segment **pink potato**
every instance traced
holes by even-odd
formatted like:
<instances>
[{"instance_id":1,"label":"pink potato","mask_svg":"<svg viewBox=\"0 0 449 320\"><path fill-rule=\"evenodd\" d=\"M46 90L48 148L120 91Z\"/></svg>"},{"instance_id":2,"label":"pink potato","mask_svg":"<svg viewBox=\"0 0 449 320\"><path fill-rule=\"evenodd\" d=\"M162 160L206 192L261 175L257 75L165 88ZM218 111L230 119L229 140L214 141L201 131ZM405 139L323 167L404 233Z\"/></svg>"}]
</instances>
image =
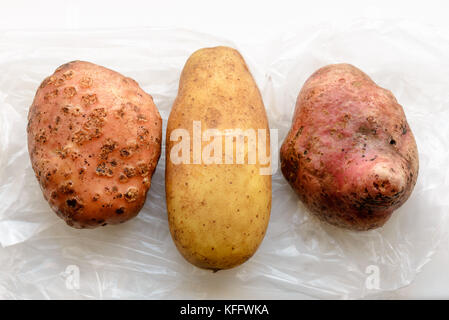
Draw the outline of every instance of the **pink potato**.
<instances>
[{"instance_id":1,"label":"pink potato","mask_svg":"<svg viewBox=\"0 0 449 320\"><path fill-rule=\"evenodd\" d=\"M364 72L349 64L327 65L315 72L305 83L298 96L291 128L280 150L282 173L308 209L322 220L340 227L356 230L367 230L380 227L389 219L393 211L400 207L410 196L417 180L419 164L417 146L403 110L391 92L376 85Z\"/></svg>"},{"instance_id":2,"label":"pink potato","mask_svg":"<svg viewBox=\"0 0 449 320\"><path fill-rule=\"evenodd\" d=\"M135 81L109 69L88 62L74 61L57 68L54 74L44 80L38 89L28 114L28 148L33 169L40 184L44 197L59 217L65 220L68 225L77 228L93 228L110 224L118 224L126 221L137 215L143 205L151 183L151 178L160 157L161 147L162 120L151 96L144 92Z\"/></svg>"}]
</instances>

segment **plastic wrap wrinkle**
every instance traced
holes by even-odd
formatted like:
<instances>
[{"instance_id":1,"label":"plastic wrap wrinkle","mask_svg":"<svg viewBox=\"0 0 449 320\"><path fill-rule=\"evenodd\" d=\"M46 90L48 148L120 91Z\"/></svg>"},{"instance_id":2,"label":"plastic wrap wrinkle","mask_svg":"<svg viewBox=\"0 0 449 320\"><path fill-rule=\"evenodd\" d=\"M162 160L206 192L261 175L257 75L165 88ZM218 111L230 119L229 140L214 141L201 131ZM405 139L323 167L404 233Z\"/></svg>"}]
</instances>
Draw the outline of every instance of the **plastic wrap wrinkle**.
<instances>
[{"instance_id":1,"label":"plastic wrap wrinkle","mask_svg":"<svg viewBox=\"0 0 449 320\"><path fill-rule=\"evenodd\" d=\"M449 102L447 79L449 72L449 34L443 30L406 21L361 20L344 26L320 25L289 31L256 46L235 42L196 32L176 29L133 29L74 32L13 31L0 33L0 273L0 299L45 298L97 299L102 298L249 298L256 297L274 298L283 293L294 299L300 293L322 298L347 298L374 297L407 285L430 259L446 232L449 203L449 152ZM309 214L278 170L274 176L271 219L264 241L252 259L239 267L214 273L191 266L178 253L170 236L166 214L164 183L165 157L165 127L171 106L176 96L180 73L187 58L197 49L217 45L235 46L243 55L262 93L271 128L278 129L279 147L289 129L297 95L304 82L316 69L330 63L347 62L359 67L381 86L390 89L403 107L417 142L420 156L420 169L418 182L412 195L383 228L367 232L347 231L322 223ZM108 67L136 80L144 90L152 95L164 121L162 154L144 207L137 217L123 225L91 230L76 230L69 227L53 213L44 199L31 167L27 150L26 130L28 109L40 82L60 65L71 60L86 60ZM368 283L373 270L378 272L378 286L372 287Z\"/></svg>"}]
</instances>

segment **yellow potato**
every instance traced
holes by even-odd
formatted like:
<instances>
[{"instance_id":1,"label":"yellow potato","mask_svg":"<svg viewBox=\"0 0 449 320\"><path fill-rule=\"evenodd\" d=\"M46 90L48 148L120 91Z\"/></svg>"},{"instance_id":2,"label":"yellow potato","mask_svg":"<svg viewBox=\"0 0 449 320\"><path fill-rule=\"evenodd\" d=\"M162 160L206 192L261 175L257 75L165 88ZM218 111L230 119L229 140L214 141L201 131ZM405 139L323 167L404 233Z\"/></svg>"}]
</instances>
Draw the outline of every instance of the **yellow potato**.
<instances>
[{"instance_id":1,"label":"yellow potato","mask_svg":"<svg viewBox=\"0 0 449 320\"><path fill-rule=\"evenodd\" d=\"M198 50L187 61L180 78L179 91L168 120L166 140L166 195L168 215L171 234L180 253L190 262L198 267L215 270L231 268L244 262L254 254L263 239L268 224L271 207L271 177L269 157L262 162L261 154L270 156L268 121L261 96L257 86L239 52L226 46ZM207 140L204 136L212 130L219 133ZM257 146L254 148L253 139L250 132L256 133ZM243 134L229 135L229 128L235 134L237 129L241 129ZM237 148L237 141L244 141L243 149ZM215 157L211 164L208 155ZM210 147L215 142L216 149ZM255 148L258 156L253 156Z\"/></svg>"}]
</instances>

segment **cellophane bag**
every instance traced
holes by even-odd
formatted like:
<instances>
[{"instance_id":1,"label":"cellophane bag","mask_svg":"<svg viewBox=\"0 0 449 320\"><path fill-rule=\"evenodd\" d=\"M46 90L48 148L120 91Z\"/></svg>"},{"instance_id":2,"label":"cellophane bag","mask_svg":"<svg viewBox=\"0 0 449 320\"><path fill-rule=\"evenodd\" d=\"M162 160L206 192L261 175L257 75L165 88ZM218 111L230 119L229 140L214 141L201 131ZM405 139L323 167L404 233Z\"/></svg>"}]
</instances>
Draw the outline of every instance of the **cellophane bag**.
<instances>
[{"instance_id":1,"label":"cellophane bag","mask_svg":"<svg viewBox=\"0 0 449 320\"><path fill-rule=\"evenodd\" d=\"M230 299L315 297L320 298L344 298L385 297L393 291L411 283L416 275L431 258L446 233L449 207L449 87L449 35L446 30L407 21L360 20L342 25L322 24L289 31L259 43L238 42L203 33L180 29L148 28L72 31L0 31L0 299L168 299L187 298L191 299L222 298ZM240 267L215 273L192 266L183 259L176 249L169 233L164 192L165 142L145 205L137 217L122 225L86 230L77 230L69 227L53 213L43 197L29 160L26 131L28 111L40 82L60 65L71 60L87 60L117 71L136 80L145 91L152 95L164 121L163 136L167 119L176 95L180 73L187 58L197 49L217 45L233 46L242 53L262 93L271 128L277 130L278 137L272 141L274 164L271 218L265 238L255 255ZM305 80L317 69L325 65L340 62L351 63L365 72L379 85L392 91L403 107L418 144L420 167L418 182L410 198L382 228L365 232L342 230L319 221L308 213L279 170L279 148L290 126L297 95Z\"/></svg>"}]
</instances>

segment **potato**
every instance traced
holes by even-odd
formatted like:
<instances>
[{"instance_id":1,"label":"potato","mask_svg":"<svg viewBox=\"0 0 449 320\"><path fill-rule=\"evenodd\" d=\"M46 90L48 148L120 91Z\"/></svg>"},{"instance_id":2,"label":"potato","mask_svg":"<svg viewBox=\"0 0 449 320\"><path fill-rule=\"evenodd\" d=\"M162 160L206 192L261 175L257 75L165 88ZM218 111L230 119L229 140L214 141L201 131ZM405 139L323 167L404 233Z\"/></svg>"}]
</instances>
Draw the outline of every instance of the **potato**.
<instances>
[{"instance_id":1,"label":"potato","mask_svg":"<svg viewBox=\"0 0 449 320\"><path fill-rule=\"evenodd\" d=\"M418 177L418 153L413 134L408 124L403 110L391 92L378 86L365 74L354 66L347 64L337 64L324 67L315 72L306 82L300 92L297 101L291 128L281 148L281 171L308 209L321 219L336 226L356 230L368 230L382 226L389 218L394 210L398 208L409 198Z\"/></svg>"},{"instance_id":2,"label":"potato","mask_svg":"<svg viewBox=\"0 0 449 320\"><path fill-rule=\"evenodd\" d=\"M191 263L201 268L216 270L231 268L243 263L254 254L264 237L269 219L271 207L271 170L268 174L262 172L268 162L260 160L260 145L257 159L253 162L250 158L254 155L250 135L236 137L225 130L240 130L244 132L257 132L258 128L264 133L258 138L258 142L265 140L265 151L269 154L269 133L267 117L259 90L239 52L228 47L203 48L192 54L186 63L181 75L178 94L168 120L166 139L166 195L169 225L172 237L180 253ZM211 130L216 130L217 135L205 142L204 137ZM216 155L216 162L211 163L205 155ZM244 155L245 161L239 163L237 154ZM237 141L243 138L242 149L237 148ZM207 149L215 141L218 149ZM185 135L177 136L179 130L185 130ZM178 155L185 157L183 163L178 159ZM184 142L185 149L177 149ZM195 140L195 129L199 140Z\"/></svg>"},{"instance_id":3,"label":"potato","mask_svg":"<svg viewBox=\"0 0 449 320\"><path fill-rule=\"evenodd\" d=\"M160 156L162 127L162 121L151 96L144 92L135 81L109 69L88 62L74 61L58 67L54 74L44 80L38 89L28 114L28 148L33 169L39 182L45 198L59 217L65 220L68 225L77 228L89 228L122 223L136 216L142 207L151 183L151 178Z\"/></svg>"}]
</instances>

